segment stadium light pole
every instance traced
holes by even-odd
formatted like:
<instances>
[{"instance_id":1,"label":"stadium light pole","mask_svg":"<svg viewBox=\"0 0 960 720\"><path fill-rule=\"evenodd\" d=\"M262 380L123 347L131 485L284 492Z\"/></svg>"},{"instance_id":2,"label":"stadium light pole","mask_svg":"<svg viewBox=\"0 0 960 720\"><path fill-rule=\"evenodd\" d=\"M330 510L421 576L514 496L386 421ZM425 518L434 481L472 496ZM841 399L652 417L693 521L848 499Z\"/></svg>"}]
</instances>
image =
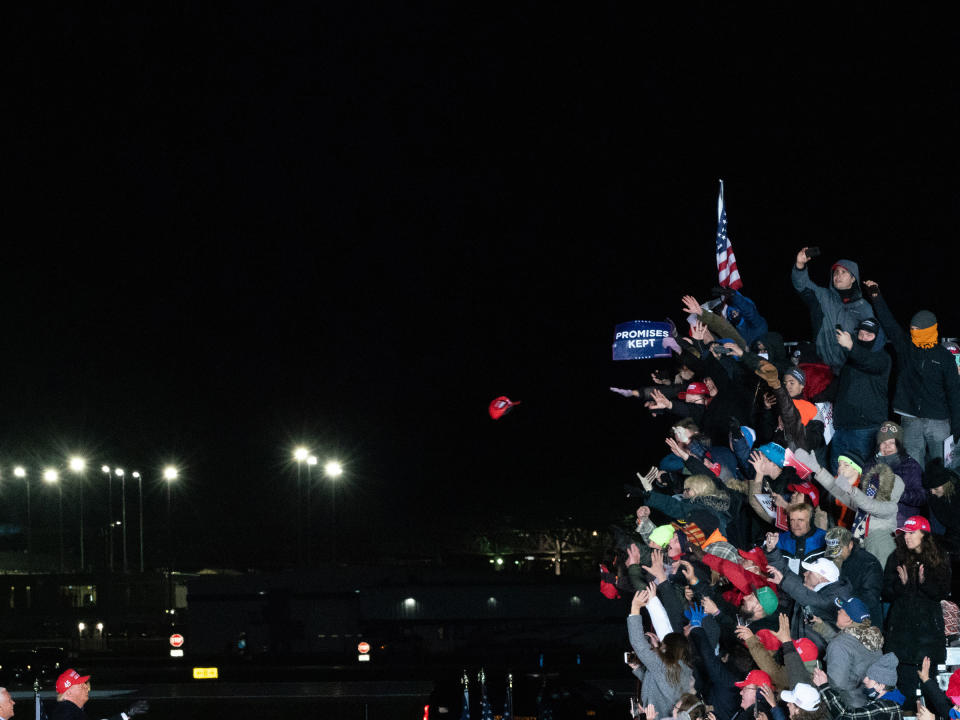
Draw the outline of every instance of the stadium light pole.
<instances>
[{"instance_id":1,"label":"stadium light pole","mask_svg":"<svg viewBox=\"0 0 960 720\"><path fill-rule=\"evenodd\" d=\"M337 542L336 489L336 483L343 473L343 468L342 464L335 460L328 460L324 466L324 473L327 478L331 480L331 494L332 538L331 546L333 563L335 564L337 560Z\"/></svg>"},{"instance_id":2,"label":"stadium light pole","mask_svg":"<svg viewBox=\"0 0 960 720\"><path fill-rule=\"evenodd\" d=\"M312 492L313 488L312 481L312 468L317 465L318 461L317 457L313 455L309 455L306 459L307 467L307 481L305 510L306 514L306 566L310 567L312 559L312 543L313 539L312 526Z\"/></svg>"},{"instance_id":3,"label":"stadium light pole","mask_svg":"<svg viewBox=\"0 0 960 720\"><path fill-rule=\"evenodd\" d=\"M121 526L122 548L122 565L124 574L128 573L127 538L126 504L125 499L125 471L120 468L115 468L115 474L121 479Z\"/></svg>"},{"instance_id":4,"label":"stadium light pole","mask_svg":"<svg viewBox=\"0 0 960 720\"><path fill-rule=\"evenodd\" d=\"M295 507L296 539L296 558L298 567L302 562L303 558L303 525L301 505L302 499L302 489L301 470L303 462L307 461L310 453L308 449L302 446L297 446L293 452L293 457L297 464L297 472L296 495Z\"/></svg>"},{"instance_id":5,"label":"stadium light pole","mask_svg":"<svg viewBox=\"0 0 960 720\"><path fill-rule=\"evenodd\" d=\"M112 514L112 475L111 468L107 465L103 465L100 470L107 476L108 482L108 527L107 531L108 553L108 563L111 574L114 569L114 544L112 539L114 526Z\"/></svg>"},{"instance_id":6,"label":"stadium light pole","mask_svg":"<svg viewBox=\"0 0 960 720\"><path fill-rule=\"evenodd\" d=\"M45 469L43 476L44 481L50 484L56 484L58 491L59 521L59 544L60 566L60 573L63 574L64 570L64 555L63 532L62 494L62 486L59 481L59 474L57 470L53 469Z\"/></svg>"},{"instance_id":7,"label":"stadium light pole","mask_svg":"<svg viewBox=\"0 0 960 720\"><path fill-rule=\"evenodd\" d=\"M139 554L140 572L144 573L144 557L143 534L143 510L142 487L142 479L141 475L138 471L134 471L131 476L136 479L138 484L139 524L138 522L139 538Z\"/></svg>"},{"instance_id":8,"label":"stadium light pole","mask_svg":"<svg viewBox=\"0 0 960 720\"><path fill-rule=\"evenodd\" d=\"M14 471L15 477L24 479L26 490L26 504L27 526L27 553L30 554L32 549L32 531L31 516L30 493L30 484L26 469L21 466L15 466Z\"/></svg>"},{"instance_id":9,"label":"stadium light pole","mask_svg":"<svg viewBox=\"0 0 960 720\"><path fill-rule=\"evenodd\" d=\"M85 478L86 462L84 458L78 456L74 456L69 459L68 468L79 477L79 505L80 527L79 545L80 555L80 566L81 572L85 570L85 557L84 524L83 495Z\"/></svg>"},{"instance_id":10,"label":"stadium light pole","mask_svg":"<svg viewBox=\"0 0 960 720\"><path fill-rule=\"evenodd\" d=\"M171 505L171 484L177 480L179 474L177 468L171 465L167 465L163 471L163 477L166 483L167 495L167 553L168 557L167 578L167 588L168 610L173 610L174 601L173 597L172 574L172 566L173 562L172 555Z\"/></svg>"}]
</instances>

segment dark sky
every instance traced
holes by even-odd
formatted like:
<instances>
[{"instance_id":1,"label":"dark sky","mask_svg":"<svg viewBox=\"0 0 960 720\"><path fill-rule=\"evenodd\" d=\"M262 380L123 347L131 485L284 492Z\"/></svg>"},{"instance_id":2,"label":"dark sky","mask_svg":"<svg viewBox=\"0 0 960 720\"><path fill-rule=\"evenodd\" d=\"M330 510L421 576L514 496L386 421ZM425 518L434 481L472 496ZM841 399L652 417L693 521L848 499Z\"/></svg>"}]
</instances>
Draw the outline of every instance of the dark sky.
<instances>
[{"instance_id":1,"label":"dark sky","mask_svg":"<svg viewBox=\"0 0 960 720\"><path fill-rule=\"evenodd\" d=\"M746 287L776 328L795 339L809 329L787 275L798 247L817 243L828 258L851 256L878 282L903 320L924 304L936 309L945 334L959 334L950 269L957 258L957 37L936 16L882 17L869 5L815 13L807 6L718 8L706 1L678 9L603 4L569 13L550 6L466 7L457 3L289 6L243 3L118 4L108 9L20 10L5 23L3 263L5 374L0 469L6 479L13 462L55 463L68 449L153 474L168 460L184 469L175 500L185 544L200 562L257 563L283 554L290 533L291 447L299 441L348 465L337 500L340 529L394 540L509 518L565 514L593 522L615 508L620 484L653 461L647 449L661 428L605 388L640 385L650 366L610 361L613 324L634 319L681 318L679 297L686 291L705 299L716 278L713 254L717 178L726 180L730 232ZM486 416L486 404L501 393L524 403L497 424ZM4 487L5 520L18 522L15 489ZM162 495L150 490L150 508L162 507Z\"/></svg>"}]
</instances>

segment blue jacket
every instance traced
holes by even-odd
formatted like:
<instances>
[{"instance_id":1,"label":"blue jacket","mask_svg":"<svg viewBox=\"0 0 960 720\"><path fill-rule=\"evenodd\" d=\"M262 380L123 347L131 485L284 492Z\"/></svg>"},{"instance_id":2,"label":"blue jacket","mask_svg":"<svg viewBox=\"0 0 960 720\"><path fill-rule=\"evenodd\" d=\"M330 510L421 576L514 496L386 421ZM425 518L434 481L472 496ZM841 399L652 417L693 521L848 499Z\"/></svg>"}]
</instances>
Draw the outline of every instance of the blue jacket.
<instances>
[{"instance_id":1,"label":"blue jacket","mask_svg":"<svg viewBox=\"0 0 960 720\"><path fill-rule=\"evenodd\" d=\"M732 295L723 312L724 317L733 325L743 338L748 347L763 336L767 334L769 330L767 321L759 312L754 302L737 291Z\"/></svg>"}]
</instances>

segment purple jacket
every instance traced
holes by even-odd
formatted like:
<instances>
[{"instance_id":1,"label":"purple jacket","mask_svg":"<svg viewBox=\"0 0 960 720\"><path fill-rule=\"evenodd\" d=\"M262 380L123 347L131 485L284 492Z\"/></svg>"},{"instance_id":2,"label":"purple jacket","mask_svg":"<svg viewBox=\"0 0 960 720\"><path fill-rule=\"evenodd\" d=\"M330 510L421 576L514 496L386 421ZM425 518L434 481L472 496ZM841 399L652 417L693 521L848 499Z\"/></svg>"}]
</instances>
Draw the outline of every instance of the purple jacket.
<instances>
[{"instance_id":1,"label":"purple jacket","mask_svg":"<svg viewBox=\"0 0 960 720\"><path fill-rule=\"evenodd\" d=\"M904 491L898 503L897 526L902 527L904 522L911 516L919 515L928 516L927 508L926 491L922 485L922 470L918 462L905 453L900 453L890 465L891 470L904 481ZM863 470L864 476L868 470L881 462L875 457L871 463Z\"/></svg>"}]
</instances>

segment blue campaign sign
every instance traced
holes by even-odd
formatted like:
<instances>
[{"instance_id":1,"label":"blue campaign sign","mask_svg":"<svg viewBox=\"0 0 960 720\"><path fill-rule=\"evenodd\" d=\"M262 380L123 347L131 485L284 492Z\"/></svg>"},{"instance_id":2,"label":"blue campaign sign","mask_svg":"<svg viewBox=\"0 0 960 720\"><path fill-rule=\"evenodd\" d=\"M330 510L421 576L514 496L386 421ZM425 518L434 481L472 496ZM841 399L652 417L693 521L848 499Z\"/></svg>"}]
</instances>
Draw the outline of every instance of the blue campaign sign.
<instances>
[{"instance_id":1,"label":"blue campaign sign","mask_svg":"<svg viewBox=\"0 0 960 720\"><path fill-rule=\"evenodd\" d=\"M625 360L670 357L672 353L669 348L664 346L664 340L671 337L671 325L667 322L641 321L626 322L615 326L615 336L613 346L613 360Z\"/></svg>"}]
</instances>

